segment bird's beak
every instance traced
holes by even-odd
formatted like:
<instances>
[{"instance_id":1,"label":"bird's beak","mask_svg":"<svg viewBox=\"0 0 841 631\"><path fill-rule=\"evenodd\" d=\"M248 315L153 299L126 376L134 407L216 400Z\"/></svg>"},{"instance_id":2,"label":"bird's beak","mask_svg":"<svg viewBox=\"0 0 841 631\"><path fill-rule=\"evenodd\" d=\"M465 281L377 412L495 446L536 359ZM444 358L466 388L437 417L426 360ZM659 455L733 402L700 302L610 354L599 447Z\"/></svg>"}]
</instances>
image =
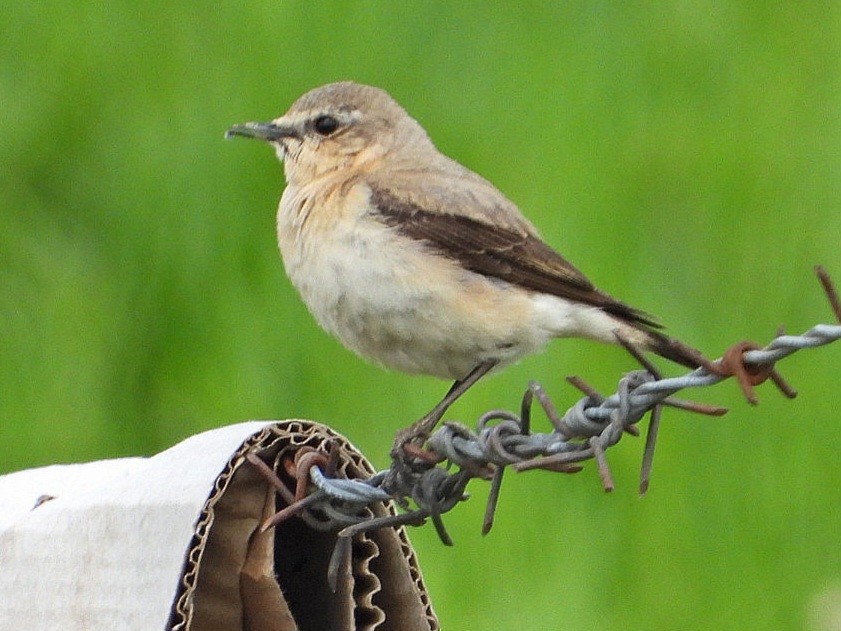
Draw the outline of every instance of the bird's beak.
<instances>
[{"instance_id":1,"label":"bird's beak","mask_svg":"<svg viewBox=\"0 0 841 631\"><path fill-rule=\"evenodd\" d=\"M300 139L300 133L294 127L273 122L265 123L250 122L232 126L225 134L226 140L235 136L240 136L258 139L270 142L274 142L287 138L296 138Z\"/></svg>"}]
</instances>

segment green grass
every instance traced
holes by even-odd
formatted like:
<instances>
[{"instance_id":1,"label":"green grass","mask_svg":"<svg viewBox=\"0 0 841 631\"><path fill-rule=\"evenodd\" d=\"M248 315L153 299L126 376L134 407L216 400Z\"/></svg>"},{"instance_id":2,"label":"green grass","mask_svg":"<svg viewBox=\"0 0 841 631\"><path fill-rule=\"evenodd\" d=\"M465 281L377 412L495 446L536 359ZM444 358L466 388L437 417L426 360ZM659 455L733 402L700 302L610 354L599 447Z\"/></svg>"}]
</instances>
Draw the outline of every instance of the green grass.
<instances>
[{"instance_id":1,"label":"green grass","mask_svg":"<svg viewBox=\"0 0 841 631\"><path fill-rule=\"evenodd\" d=\"M229 124L279 115L303 90L345 77L385 87L425 126L441 149L495 182L542 229L543 236L608 291L663 318L672 332L714 356L738 338L766 341L781 322L793 333L830 318L810 268L819 261L841 278L841 11L824 3L526 3L513 9L508 3L251 2L210 5L154 1L143 3L12 3L0 10L0 433L2 472L49 463L153 453L196 431L248 419L304 417L326 422L347 435L381 466L394 430L423 413L447 387L436 380L388 374L357 359L317 329L284 276L274 241L274 208L283 185L272 152L253 143L221 141ZM781 368L801 392L793 403L762 387L758 409L743 404L731 383L699 397L732 407L727 417L711 421L672 411L665 416L650 495L638 501L634 488L642 441L626 440L610 454L619 489L604 496L591 469L573 478L534 473L507 478L496 529L484 540L478 534L484 489L447 519L457 547L445 550L428 528L412 533L445 629L804 629L814 601L841 581L841 414L836 401L841 350L832 347L794 357ZM540 379L562 409L576 398L561 377L577 373L607 392L631 362L617 350L563 341L480 385L452 411L467 423L489 407L514 407L528 378Z\"/></svg>"}]
</instances>

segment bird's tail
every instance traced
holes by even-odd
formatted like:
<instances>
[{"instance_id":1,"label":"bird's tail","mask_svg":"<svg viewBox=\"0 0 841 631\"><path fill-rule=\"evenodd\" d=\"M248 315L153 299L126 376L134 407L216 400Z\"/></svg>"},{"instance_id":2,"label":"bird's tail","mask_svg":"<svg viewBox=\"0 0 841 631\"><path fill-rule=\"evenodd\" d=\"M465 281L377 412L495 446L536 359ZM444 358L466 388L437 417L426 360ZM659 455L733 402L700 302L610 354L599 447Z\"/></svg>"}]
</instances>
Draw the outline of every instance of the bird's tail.
<instances>
[{"instance_id":1,"label":"bird's tail","mask_svg":"<svg viewBox=\"0 0 841 631\"><path fill-rule=\"evenodd\" d=\"M660 332L646 327L644 330L647 335L647 349L652 352L664 358L689 368L697 368L704 364L706 360L701 352L675 339L671 338Z\"/></svg>"},{"instance_id":2,"label":"bird's tail","mask_svg":"<svg viewBox=\"0 0 841 631\"><path fill-rule=\"evenodd\" d=\"M640 346L643 350L647 350L669 360L689 368L698 368L708 362L701 352L675 339L669 337L661 332L662 325L653 317L645 312L626 305L604 294L598 294L607 303L598 305L601 309L619 320L621 324L618 333L627 334L629 341Z\"/></svg>"}]
</instances>

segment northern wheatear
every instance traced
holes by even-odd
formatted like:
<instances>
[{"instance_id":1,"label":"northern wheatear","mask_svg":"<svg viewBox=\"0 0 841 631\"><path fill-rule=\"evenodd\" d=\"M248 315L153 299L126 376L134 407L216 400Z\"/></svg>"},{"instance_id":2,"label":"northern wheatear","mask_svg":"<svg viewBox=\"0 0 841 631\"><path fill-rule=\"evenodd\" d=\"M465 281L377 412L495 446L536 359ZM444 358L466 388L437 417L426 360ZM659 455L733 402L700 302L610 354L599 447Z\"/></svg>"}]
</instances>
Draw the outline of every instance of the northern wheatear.
<instances>
[{"instance_id":1,"label":"northern wheatear","mask_svg":"<svg viewBox=\"0 0 841 631\"><path fill-rule=\"evenodd\" d=\"M489 182L438 151L422 127L382 89L342 81L316 88L300 97L283 116L267 123L248 123L232 127L225 136L240 135L269 141L284 166L286 182L276 218L279 248L287 274L318 323L354 352L386 367L409 373L423 373L456 381L446 397L416 425L416 435L425 435L459 395L488 371L540 350L551 338L580 337L615 344L615 332L637 346L687 366L697 367L700 354L658 332L659 325L648 315L599 291L581 272L544 243L516 206Z\"/></svg>"}]
</instances>

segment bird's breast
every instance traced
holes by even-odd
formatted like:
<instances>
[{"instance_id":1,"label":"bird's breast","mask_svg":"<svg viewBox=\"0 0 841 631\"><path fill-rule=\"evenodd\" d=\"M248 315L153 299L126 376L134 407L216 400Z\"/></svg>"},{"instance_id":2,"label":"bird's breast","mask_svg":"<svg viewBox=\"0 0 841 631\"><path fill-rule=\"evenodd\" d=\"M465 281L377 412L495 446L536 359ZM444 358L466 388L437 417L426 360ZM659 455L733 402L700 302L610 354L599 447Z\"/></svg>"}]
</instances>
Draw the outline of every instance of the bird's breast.
<instances>
[{"instance_id":1,"label":"bird's breast","mask_svg":"<svg viewBox=\"0 0 841 631\"><path fill-rule=\"evenodd\" d=\"M377 220L369 210L369 193L364 186L345 188L286 188L278 212L278 242L287 274L318 323L351 350L384 366L405 372L430 374L453 379L462 377L480 362L491 357L505 361L535 350L545 342L545 337L534 333L531 298L524 292L512 291L503 284L463 269L458 263L432 252L421 242L404 236Z\"/></svg>"},{"instance_id":2,"label":"bird's breast","mask_svg":"<svg viewBox=\"0 0 841 631\"><path fill-rule=\"evenodd\" d=\"M367 212L368 196L362 188L341 191L337 188L326 190L285 190L278 213L278 242L287 275L320 325L356 351L366 355L377 354L371 347L387 337L409 336L410 319L432 299L434 294L422 280L424 272L420 247L410 248L392 230L381 224Z\"/></svg>"}]
</instances>

